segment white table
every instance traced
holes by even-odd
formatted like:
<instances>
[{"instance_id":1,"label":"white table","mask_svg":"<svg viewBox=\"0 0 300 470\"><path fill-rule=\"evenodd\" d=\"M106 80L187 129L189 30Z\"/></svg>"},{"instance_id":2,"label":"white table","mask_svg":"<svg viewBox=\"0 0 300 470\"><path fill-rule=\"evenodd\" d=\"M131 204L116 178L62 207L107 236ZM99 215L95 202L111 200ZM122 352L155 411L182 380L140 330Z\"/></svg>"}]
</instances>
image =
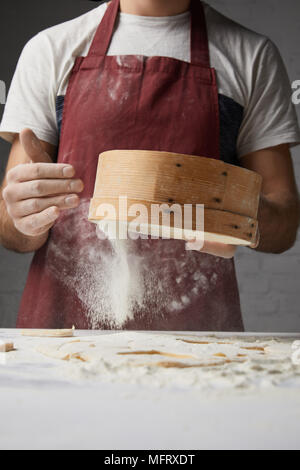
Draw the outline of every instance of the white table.
<instances>
[{"instance_id":1,"label":"white table","mask_svg":"<svg viewBox=\"0 0 300 470\"><path fill-rule=\"evenodd\" d=\"M32 351L28 352L18 330L0 330L0 337L10 338L21 345L23 360L0 365L0 449L103 449L107 450L150 449L160 450L195 449L300 449L300 389L295 387L275 389L271 394L267 391L261 391L257 394L250 393L242 396L228 395L221 398L206 397L180 390L149 390L139 386L112 383L94 384L76 384L55 377L51 368L51 360L42 357L39 361L32 361ZM80 335L91 335L91 332L80 332Z\"/></svg>"}]
</instances>

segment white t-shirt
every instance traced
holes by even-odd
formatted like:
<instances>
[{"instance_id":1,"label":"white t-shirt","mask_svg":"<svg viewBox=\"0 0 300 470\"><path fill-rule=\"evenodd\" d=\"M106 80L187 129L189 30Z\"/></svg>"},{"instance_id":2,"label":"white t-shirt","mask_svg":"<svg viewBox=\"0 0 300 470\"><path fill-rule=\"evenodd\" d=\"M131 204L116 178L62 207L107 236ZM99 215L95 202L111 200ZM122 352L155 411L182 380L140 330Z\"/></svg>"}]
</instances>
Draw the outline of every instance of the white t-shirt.
<instances>
[{"instance_id":1,"label":"white t-shirt","mask_svg":"<svg viewBox=\"0 0 300 470\"><path fill-rule=\"evenodd\" d=\"M285 143L295 144L300 142L300 134L296 114L291 98L291 85L279 52L270 40L239 25L225 17L209 6L205 4L205 12L208 26L211 66L216 69L220 96L226 103L227 108L221 103L223 111L230 121L235 114L240 115L240 121L232 123L236 133L235 143L236 155L240 157L256 150ZM0 136L9 141L25 127L31 128L39 138L57 146L59 139L59 130L57 114L57 98L65 95L71 69L77 56L86 56L97 28L107 8L107 3L102 5L75 19L53 27L39 33L26 44L20 57L10 89L0 128ZM173 17L143 17L121 13L108 53L110 55L123 55L166 56L190 62L190 11ZM225 145L227 132L225 128L223 139Z\"/></svg>"}]
</instances>

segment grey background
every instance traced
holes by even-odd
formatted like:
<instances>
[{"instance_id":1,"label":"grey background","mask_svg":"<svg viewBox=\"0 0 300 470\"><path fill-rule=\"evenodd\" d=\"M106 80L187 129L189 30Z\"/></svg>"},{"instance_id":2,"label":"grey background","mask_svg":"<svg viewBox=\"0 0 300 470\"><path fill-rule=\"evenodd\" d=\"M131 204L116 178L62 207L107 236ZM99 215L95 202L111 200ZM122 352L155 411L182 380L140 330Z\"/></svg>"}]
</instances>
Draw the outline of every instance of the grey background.
<instances>
[{"instance_id":1,"label":"grey background","mask_svg":"<svg viewBox=\"0 0 300 470\"><path fill-rule=\"evenodd\" d=\"M300 331L300 281L300 240L296 246L285 254L279 256L255 253L247 249L240 249L237 256L237 267L245 325L248 331L264 331L293 332ZM1 2L0 52L1 56L0 69L0 78L9 86L18 58L25 43L35 34L45 28L75 17L97 6L99 3L86 0L61 0L57 2L34 0L27 0L23 2ZM208 0L209 3L228 16L252 29L269 36L279 47L288 69L291 81L300 79L300 52L299 48L300 14L300 0L225 0ZM11 253L0 247L0 327L14 327L21 295L29 267L31 256ZM0 140L0 177L3 177L9 151L9 145ZM298 181L300 177L300 146L292 151ZM0 119L5 106L0 104ZM300 119L300 104L297 109Z\"/></svg>"}]
</instances>

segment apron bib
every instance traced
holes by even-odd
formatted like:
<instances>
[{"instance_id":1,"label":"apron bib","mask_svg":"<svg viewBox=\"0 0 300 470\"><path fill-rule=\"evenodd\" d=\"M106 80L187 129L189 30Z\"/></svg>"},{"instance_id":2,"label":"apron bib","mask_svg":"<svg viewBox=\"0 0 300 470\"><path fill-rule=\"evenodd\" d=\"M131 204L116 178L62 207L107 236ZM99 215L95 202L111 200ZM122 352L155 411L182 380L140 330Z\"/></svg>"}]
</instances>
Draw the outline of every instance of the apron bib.
<instances>
[{"instance_id":1,"label":"apron bib","mask_svg":"<svg viewBox=\"0 0 300 470\"><path fill-rule=\"evenodd\" d=\"M109 5L96 33L87 57L77 57L65 97L58 162L75 165L76 174L85 184L80 206L74 210L62 212L51 232L47 243L35 254L23 296L18 319L18 328L54 328L103 329L221 331L243 331L238 289L233 260L228 260L197 252L186 251L184 241L144 239L126 241L128 256L121 252L117 258L109 240L99 240L95 226L87 220L90 200L93 193L99 154L105 151L118 149L137 150L153 150L205 156L211 158L220 158L220 137L218 91L215 70L210 67L207 31L203 6L200 0L191 0L191 63L165 57L123 56L107 56L119 12L119 0L113 0Z\"/></svg>"}]
</instances>

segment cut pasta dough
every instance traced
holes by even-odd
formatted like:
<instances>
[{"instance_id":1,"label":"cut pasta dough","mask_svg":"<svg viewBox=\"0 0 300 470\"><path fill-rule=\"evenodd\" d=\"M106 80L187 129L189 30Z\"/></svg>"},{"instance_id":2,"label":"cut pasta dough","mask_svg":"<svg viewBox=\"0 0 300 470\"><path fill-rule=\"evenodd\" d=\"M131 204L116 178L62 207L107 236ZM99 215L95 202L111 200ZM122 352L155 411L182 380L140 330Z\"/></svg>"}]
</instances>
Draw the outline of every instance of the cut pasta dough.
<instances>
[{"instance_id":1,"label":"cut pasta dough","mask_svg":"<svg viewBox=\"0 0 300 470\"><path fill-rule=\"evenodd\" d=\"M58 370L62 377L75 381L98 380L102 382L123 383L155 387L177 387L187 389L193 388L209 392L235 389L239 392L248 388L273 387L294 379L296 368L300 362L300 354L291 348L294 338L280 339L269 337L225 337L178 334L150 333L124 331L126 332L101 332L87 336L77 334L77 338L49 338L33 339L28 343L42 356L46 356L54 370Z\"/></svg>"}]
</instances>

